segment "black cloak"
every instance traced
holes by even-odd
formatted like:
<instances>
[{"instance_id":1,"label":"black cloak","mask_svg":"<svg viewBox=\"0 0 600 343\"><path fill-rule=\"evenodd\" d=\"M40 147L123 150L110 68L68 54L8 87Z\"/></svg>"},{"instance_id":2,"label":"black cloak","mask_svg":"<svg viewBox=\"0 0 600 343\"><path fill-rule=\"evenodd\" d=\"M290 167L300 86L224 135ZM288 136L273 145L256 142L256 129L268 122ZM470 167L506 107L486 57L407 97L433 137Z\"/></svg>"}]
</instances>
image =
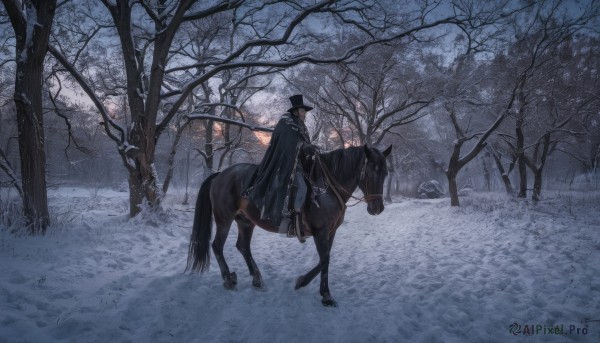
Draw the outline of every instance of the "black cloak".
<instances>
[{"instance_id":1,"label":"black cloak","mask_svg":"<svg viewBox=\"0 0 600 343\"><path fill-rule=\"evenodd\" d=\"M297 116L287 113L281 117L275 128L266 152L253 178L253 184L249 190L249 197L260 211L262 220L269 220L278 227L283 217L283 213L288 211L290 185L293 181L293 172L296 168L300 168L298 161L300 149L304 146L310 144L306 126Z\"/></svg>"}]
</instances>

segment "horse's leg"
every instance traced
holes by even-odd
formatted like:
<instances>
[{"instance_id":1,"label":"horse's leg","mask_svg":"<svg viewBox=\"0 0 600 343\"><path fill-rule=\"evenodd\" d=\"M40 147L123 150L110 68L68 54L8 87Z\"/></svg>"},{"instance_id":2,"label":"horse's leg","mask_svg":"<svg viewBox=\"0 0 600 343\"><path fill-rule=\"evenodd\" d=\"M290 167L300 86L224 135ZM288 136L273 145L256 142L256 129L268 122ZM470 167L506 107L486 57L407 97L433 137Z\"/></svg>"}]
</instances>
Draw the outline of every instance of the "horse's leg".
<instances>
[{"instance_id":1,"label":"horse's leg","mask_svg":"<svg viewBox=\"0 0 600 343\"><path fill-rule=\"evenodd\" d=\"M225 260L223 252L223 248L229 232L231 224L233 221L233 219L226 219L218 218L215 214L215 220L217 227L215 238L212 244L212 248L220 268L223 280L224 280L224 287L227 289L234 289L237 282L237 275L233 272L232 274L229 270L229 268Z\"/></svg>"},{"instance_id":2,"label":"horse's leg","mask_svg":"<svg viewBox=\"0 0 600 343\"><path fill-rule=\"evenodd\" d=\"M321 272L321 278L320 293L322 297L322 303L326 306L336 306L337 304L331 296L328 286L328 269L331 246L328 229L321 229L316 232L313 232L313 236L319 257L319 263L306 274L298 278L296 283L295 290L306 286Z\"/></svg>"},{"instance_id":3,"label":"horse's leg","mask_svg":"<svg viewBox=\"0 0 600 343\"><path fill-rule=\"evenodd\" d=\"M324 247L328 246L328 244L324 243L323 240L328 238L321 236L323 236L322 232L326 232L326 229L313 230L313 238L320 258L318 264L306 274L299 277L296 282L295 289L298 289L307 286L321 271L323 267L323 263L324 251L325 251Z\"/></svg>"},{"instance_id":4,"label":"horse's leg","mask_svg":"<svg viewBox=\"0 0 600 343\"><path fill-rule=\"evenodd\" d=\"M332 246L335 235L335 230L329 234L327 246L327 253L326 251L327 257L326 262L323 266L321 272L320 293L322 297L322 304L326 306L330 306L337 307L337 302L333 298L330 293L328 283L328 271L330 259L329 259Z\"/></svg>"},{"instance_id":5,"label":"horse's leg","mask_svg":"<svg viewBox=\"0 0 600 343\"><path fill-rule=\"evenodd\" d=\"M252 237L253 232L255 225L245 217L238 215L235 219L238 225L238 237L237 241L236 246L244 258L247 264L250 274L253 278L252 284L254 287L261 288L264 286L261 274L252 256L250 244Z\"/></svg>"}]
</instances>

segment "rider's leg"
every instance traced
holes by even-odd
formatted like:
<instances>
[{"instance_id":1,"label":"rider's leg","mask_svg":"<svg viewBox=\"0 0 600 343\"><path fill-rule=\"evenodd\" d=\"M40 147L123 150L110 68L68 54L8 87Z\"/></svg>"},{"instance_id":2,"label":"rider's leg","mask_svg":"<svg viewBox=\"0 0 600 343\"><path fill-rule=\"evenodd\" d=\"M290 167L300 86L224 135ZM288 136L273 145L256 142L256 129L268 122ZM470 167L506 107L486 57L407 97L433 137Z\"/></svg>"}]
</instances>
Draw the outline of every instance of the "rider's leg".
<instances>
[{"instance_id":1,"label":"rider's leg","mask_svg":"<svg viewBox=\"0 0 600 343\"><path fill-rule=\"evenodd\" d=\"M292 217L294 224L295 233L299 240L303 243L305 242L303 230L302 217L302 212L306 198L308 189L306 182L301 171L296 171L294 178L294 185L295 189L293 203L293 213Z\"/></svg>"},{"instance_id":2,"label":"rider's leg","mask_svg":"<svg viewBox=\"0 0 600 343\"><path fill-rule=\"evenodd\" d=\"M306 198L308 189L306 183L302 174L300 171L296 171L294 179L295 193L293 205L294 212L302 212Z\"/></svg>"}]
</instances>

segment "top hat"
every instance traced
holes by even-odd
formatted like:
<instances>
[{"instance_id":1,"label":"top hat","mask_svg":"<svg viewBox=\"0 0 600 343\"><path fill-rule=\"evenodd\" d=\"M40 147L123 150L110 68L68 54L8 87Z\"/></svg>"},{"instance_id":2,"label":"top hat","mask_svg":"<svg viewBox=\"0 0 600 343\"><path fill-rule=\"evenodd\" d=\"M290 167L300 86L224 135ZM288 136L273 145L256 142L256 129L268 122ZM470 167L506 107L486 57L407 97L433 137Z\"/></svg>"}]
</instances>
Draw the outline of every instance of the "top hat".
<instances>
[{"instance_id":1,"label":"top hat","mask_svg":"<svg viewBox=\"0 0 600 343\"><path fill-rule=\"evenodd\" d=\"M299 94L298 95L294 95L290 97L289 96L290 103L291 101L292 107L287 111L291 113L292 113L292 111L299 108L303 108L307 111L309 111L313 109L313 107L305 105L304 106L303 100L303 96Z\"/></svg>"}]
</instances>

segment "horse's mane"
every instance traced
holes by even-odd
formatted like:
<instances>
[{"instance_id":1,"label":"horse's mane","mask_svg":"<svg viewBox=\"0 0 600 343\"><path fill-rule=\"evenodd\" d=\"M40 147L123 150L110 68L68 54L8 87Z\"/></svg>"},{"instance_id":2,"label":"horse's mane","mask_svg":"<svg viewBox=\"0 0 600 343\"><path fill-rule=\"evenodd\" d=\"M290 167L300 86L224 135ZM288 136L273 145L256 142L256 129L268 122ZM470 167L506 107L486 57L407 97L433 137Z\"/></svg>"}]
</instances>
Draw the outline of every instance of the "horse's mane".
<instances>
[{"instance_id":1,"label":"horse's mane","mask_svg":"<svg viewBox=\"0 0 600 343\"><path fill-rule=\"evenodd\" d=\"M358 169L364 161L365 155L363 151L364 147L352 147L334 150L320 155L321 160L340 184L347 184L352 180L357 177L360 172Z\"/></svg>"}]
</instances>

